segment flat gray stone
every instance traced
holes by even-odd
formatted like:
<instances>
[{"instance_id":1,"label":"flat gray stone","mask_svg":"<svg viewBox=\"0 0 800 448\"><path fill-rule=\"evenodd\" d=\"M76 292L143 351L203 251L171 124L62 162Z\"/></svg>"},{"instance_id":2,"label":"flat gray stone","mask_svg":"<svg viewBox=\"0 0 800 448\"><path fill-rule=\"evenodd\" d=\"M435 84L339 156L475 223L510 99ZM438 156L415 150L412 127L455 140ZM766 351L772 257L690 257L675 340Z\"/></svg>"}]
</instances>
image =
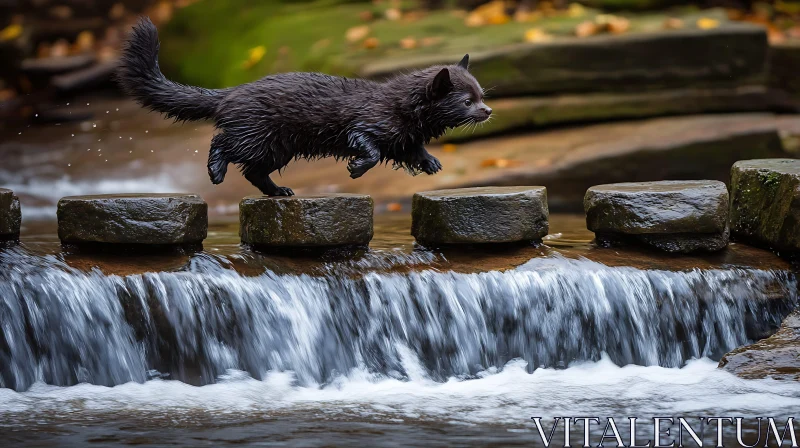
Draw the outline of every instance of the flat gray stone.
<instances>
[{"instance_id":1,"label":"flat gray stone","mask_svg":"<svg viewBox=\"0 0 800 448\"><path fill-rule=\"evenodd\" d=\"M497 243L532 242L541 240L549 232L549 214L546 188L539 186L525 186L523 187L482 187L433 191L416 193L412 201L412 234L421 244L474 244Z\"/></svg>"},{"instance_id":2,"label":"flat gray stone","mask_svg":"<svg viewBox=\"0 0 800 448\"><path fill-rule=\"evenodd\" d=\"M0 188L0 241L17 240L20 232L21 218L21 209L19 200L15 194L11 190Z\"/></svg>"},{"instance_id":3,"label":"flat gray stone","mask_svg":"<svg viewBox=\"0 0 800 448\"><path fill-rule=\"evenodd\" d=\"M731 231L736 238L748 242L769 247L778 250L791 252L800 250L800 161L793 159L758 159L735 162L731 172Z\"/></svg>"},{"instance_id":4,"label":"flat gray stone","mask_svg":"<svg viewBox=\"0 0 800 448\"><path fill-rule=\"evenodd\" d=\"M281 197L255 196L245 197L240 203L240 235L242 242L258 246L278 248L283 247L294 247L319 248L341 246L367 246L373 235L373 212L374 204L371 196L354 194L320 194L322 195Z\"/></svg>"},{"instance_id":5,"label":"flat gray stone","mask_svg":"<svg viewBox=\"0 0 800 448\"><path fill-rule=\"evenodd\" d=\"M718 181L703 180L699 181L665 181L611 184L595 186L588 189L584 199L584 205L588 229L595 232L598 242L606 245L634 241L669 252L687 253L700 250L711 251L720 250L727 246L729 238L728 221L729 198L725 184Z\"/></svg>"},{"instance_id":6,"label":"flat gray stone","mask_svg":"<svg viewBox=\"0 0 800 448\"><path fill-rule=\"evenodd\" d=\"M58 203L58 234L63 244L88 244L165 245L187 245L200 243L206 238L208 223L207 204L199 196L191 194L110 194L110 195L76 196L62 198Z\"/></svg>"}]
</instances>

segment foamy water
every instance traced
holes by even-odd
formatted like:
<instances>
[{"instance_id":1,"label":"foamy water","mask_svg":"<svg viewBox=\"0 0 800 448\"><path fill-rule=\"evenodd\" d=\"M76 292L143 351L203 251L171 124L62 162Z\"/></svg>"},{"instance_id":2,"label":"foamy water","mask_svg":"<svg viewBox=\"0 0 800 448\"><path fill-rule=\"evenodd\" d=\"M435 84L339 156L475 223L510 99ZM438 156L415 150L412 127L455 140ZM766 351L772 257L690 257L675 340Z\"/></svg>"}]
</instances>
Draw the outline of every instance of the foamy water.
<instances>
[{"instance_id":1,"label":"foamy water","mask_svg":"<svg viewBox=\"0 0 800 448\"><path fill-rule=\"evenodd\" d=\"M442 383L427 378L418 362L412 358L404 360L406 371L420 373L403 380L367 373L359 368L324 386L299 386L291 372L269 373L260 382L239 371L230 371L212 385L197 387L174 381L159 380L108 387L84 384L68 387L56 387L39 383L23 393L0 388L0 415L28 419L53 413L64 415L93 415L108 412L130 411L184 418L197 411L207 411L220 418L241 413L280 413L324 409L327 414L382 419L430 419L456 424L499 424L531 430L530 417L578 416L625 417L720 415L753 416L785 416L794 414L800 406L800 383L766 380L744 380L716 368L717 363L708 359L693 360L681 368L616 366L606 356L601 361L580 363L564 369L538 369L528 374L523 361L515 360L498 370L491 369L470 380L452 378Z\"/></svg>"}]
</instances>

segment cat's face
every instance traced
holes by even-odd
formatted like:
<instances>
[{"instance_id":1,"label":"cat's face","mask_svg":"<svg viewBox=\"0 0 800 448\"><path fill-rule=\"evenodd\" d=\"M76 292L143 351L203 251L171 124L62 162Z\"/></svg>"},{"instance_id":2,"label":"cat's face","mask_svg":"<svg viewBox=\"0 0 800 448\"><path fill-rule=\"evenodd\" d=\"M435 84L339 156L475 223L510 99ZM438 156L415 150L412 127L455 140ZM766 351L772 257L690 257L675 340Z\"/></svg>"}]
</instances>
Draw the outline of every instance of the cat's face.
<instances>
[{"instance_id":1,"label":"cat's face","mask_svg":"<svg viewBox=\"0 0 800 448\"><path fill-rule=\"evenodd\" d=\"M438 70L429 84L429 97L432 102L433 116L443 127L452 128L467 124L485 122L491 115L492 109L484 103L484 92L479 83L468 71L468 54L458 64L444 67Z\"/></svg>"}]
</instances>

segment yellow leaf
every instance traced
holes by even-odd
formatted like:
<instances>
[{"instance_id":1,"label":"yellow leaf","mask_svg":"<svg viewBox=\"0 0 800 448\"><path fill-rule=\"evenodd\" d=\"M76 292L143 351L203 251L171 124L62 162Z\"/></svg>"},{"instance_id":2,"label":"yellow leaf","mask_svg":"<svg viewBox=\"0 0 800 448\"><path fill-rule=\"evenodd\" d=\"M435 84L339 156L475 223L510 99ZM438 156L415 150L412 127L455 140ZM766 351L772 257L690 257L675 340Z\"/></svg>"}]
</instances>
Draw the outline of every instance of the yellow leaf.
<instances>
[{"instance_id":1,"label":"yellow leaf","mask_svg":"<svg viewBox=\"0 0 800 448\"><path fill-rule=\"evenodd\" d=\"M247 60L242 64L245 69L249 69L256 65L262 59L266 52L266 48L263 46L257 46L249 50L249 55Z\"/></svg>"},{"instance_id":2,"label":"yellow leaf","mask_svg":"<svg viewBox=\"0 0 800 448\"><path fill-rule=\"evenodd\" d=\"M12 24L0 31L0 41L8 41L14 39L18 37L22 34L23 29L21 25L17 24Z\"/></svg>"},{"instance_id":3,"label":"yellow leaf","mask_svg":"<svg viewBox=\"0 0 800 448\"><path fill-rule=\"evenodd\" d=\"M525 32L525 41L534 43L541 42L546 42L552 40L553 36L547 33L539 28L531 28Z\"/></svg>"},{"instance_id":4,"label":"yellow leaf","mask_svg":"<svg viewBox=\"0 0 800 448\"><path fill-rule=\"evenodd\" d=\"M454 144L443 144L442 147L443 152L450 153L456 152L457 148L458 147Z\"/></svg>"},{"instance_id":5,"label":"yellow leaf","mask_svg":"<svg viewBox=\"0 0 800 448\"><path fill-rule=\"evenodd\" d=\"M417 45L417 40L412 37L407 37L405 38L400 40L400 44L401 48L406 49L412 49L416 47Z\"/></svg>"},{"instance_id":6,"label":"yellow leaf","mask_svg":"<svg viewBox=\"0 0 800 448\"><path fill-rule=\"evenodd\" d=\"M575 18L584 16L586 12L585 8L581 4L577 3L570 3L567 12L567 16Z\"/></svg>"},{"instance_id":7,"label":"yellow leaf","mask_svg":"<svg viewBox=\"0 0 800 448\"><path fill-rule=\"evenodd\" d=\"M704 30L717 28L720 24L718 20L710 18L705 17L697 20L697 27Z\"/></svg>"},{"instance_id":8,"label":"yellow leaf","mask_svg":"<svg viewBox=\"0 0 800 448\"><path fill-rule=\"evenodd\" d=\"M368 35L370 31L370 27L366 25L359 25L351 28L347 30L345 36L347 41L353 43L359 41L363 39Z\"/></svg>"}]
</instances>

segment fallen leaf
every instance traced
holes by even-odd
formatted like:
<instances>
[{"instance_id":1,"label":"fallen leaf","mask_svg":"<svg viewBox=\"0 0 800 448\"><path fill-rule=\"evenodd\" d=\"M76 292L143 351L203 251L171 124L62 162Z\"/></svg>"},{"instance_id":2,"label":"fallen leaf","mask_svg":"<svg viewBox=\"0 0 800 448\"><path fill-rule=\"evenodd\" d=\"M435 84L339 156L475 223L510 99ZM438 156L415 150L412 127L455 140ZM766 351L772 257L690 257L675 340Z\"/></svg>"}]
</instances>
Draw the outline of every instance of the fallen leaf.
<instances>
[{"instance_id":1,"label":"fallen leaf","mask_svg":"<svg viewBox=\"0 0 800 448\"><path fill-rule=\"evenodd\" d=\"M379 40L378 39L374 37L369 37L371 38L367 38L364 42L364 47L368 49L372 49L377 48L379 44Z\"/></svg>"},{"instance_id":2,"label":"fallen leaf","mask_svg":"<svg viewBox=\"0 0 800 448\"><path fill-rule=\"evenodd\" d=\"M248 59L242 63L243 68L247 69L251 68L261 61L266 52L266 48L263 46L258 46L250 49L249 52Z\"/></svg>"},{"instance_id":3,"label":"fallen leaf","mask_svg":"<svg viewBox=\"0 0 800 448\"><path fill-rule=\"evenodd\" d=\"M624 33L628 31L630 27L630 22L628 19L621 17L614 16L608 20L607 27L608 31L613 34L620 34Z\"/></svg>"},{"instance_id":4,"label":"fallen leaf","mask_svg":"<svg viewBox=\"0 0 800 448\"><path fill-rule=\"evenodd\" d=\"M401 48L406 49L412 49L416 47L417 45L417 40L412 37L407 37L400 40L400 44Z\"/></svg>"},{"instance_id":5,"label":"fallen leaf","mask_svg":"<svg viewBox=\"0 0 800 448\"><path fill-rule=\"evenodd\" d=\"M553 36L547 33L543 30L539 28L531 28L525 32L525 36L524 37L526 42L536 43L543 42L547 42L552 40Z\"/></svg>"},{"instance_id":6,"label":"fallen leaf","mask_svg":"<svg viewBox=\"0 0 800 448\"><path fill-rule=\"evenodd\" d=\"M710 18L705 17L697 20L696 24L698 28L706 30L709 29L713 29L719 27L720 24L718 20Z\"/></svg>"},{"instance_id":7,"label":"fallen leaf","mask_svg":"<svg viewBox=\"0 0 800 448\"><path fill-rule=\"evenodd\" d=\"M398 203L388 203L386 209L390 212L398 212L402 211L402 204Z\"/></svg>"},{"instance_id":8,"label":"fallen leaf","mask_svg":"<svg viewBox=\"0 0 800 448\"><path fill-rule=\"evenodd\" d=\"M523 164L522 161L499 158L497 159L486 159L481 162L481 167L486 168L509 168L519 166Z\"/></svg>"},{"instance_id":9,"label":"fallen leaf","mask_svg":"<svg viewBox=\"0 0 800 448\"><path fill-rule=\"evenodd\" d=\"M506 3L502 0L494 0L480 6L474 10L466 17L465 22L466 26L480 26L486 24L491 24L495 25L502 24L509 22L510 18L506 12Z\"/></svg>"},{"instance_id":10,"label":"fallen leaf","mask_svg":"<svg viewBox=\"0 0 800 448\"><path fill-rule=\"evenodd\" d=\"M23 29L21 25L17 24L11 24L5 28L0 31L0 41L8 41L14 39L18 37L22 34Z\"/></svg>"},{"instance_id":11,"label":"fallen leaf","mask_svg":"<svg viewBox=\"0 0 800 448\"><path fill-rule=\"evenodd\" d=\"M457 148L457 145L453 144L445 144L443 145L442 146L442 151L447 153L451 153L456 152Z\"/></svg>"},{"instance_id":12,"label":"fallen leaf","mask_svg":"<svg viewBox=\"0 0 800 448\"><path fill-rule=\"evenodd\" d=\"M578 37L586 37L594 35L599 32L599 27L592 21L584 21L576 26L575 31L575 35Z\"/></svg>"},{"instance_id":13,"label":"fallen leaf","mask_svg":"<svg viewBox=\"0 0 800 448\"><path fill-rule=\"evenodd\" d=\"M572 3L568 5L567 14L569 17L576 18L584 16L586 13L585 7L578 3Z\"/></svg>"},{"instance_id":14,"label":"fallen leaf","mask_svg":"<svg viewBox=\"0 0 800 448\"><path fill-rule=\"evenodd\" d=\"M402 14L400 10L397 8L391 8L387 10L386 9L385 14L384 14L387 20L394 21L398 20L402 18Z\"/></svg>"},{"instance_id":15,"label":"fallen leaf","mask_svg":"<svg viewBox=\"0 0 800 448\"><path fill-rule=\"evenodd\" d=\"M431 46L441 42L443 38L439 37L426 37L421 40L422 47L426 47Z\"/></svg>"},{"instance_id":16,"label":"fallen leaf","mask_svg":"<svg viewBox=\"0 0 800 448\"><path fill-rule=\"evenodd\" d=\"M363 39L370 33L370 27L366 25L361 25L350 28L345 32L345 37L348 42L354 43Z\"/></svg>"},{"instance_id":17,"label":"fallen leaf","mask_svg":"<svg viewBox=\"0 0 800 448\"><path fill-rule=\"evenodd\" d=\"M678 29L683 28L684 24L683 20L677 18L671 17L665 20L663 24L663 28L666 29Z\"/></svg>"},{"instance_id":18,"label":"fallen leaf","mask_svg":"<svg viewBox=\"0 0 800 448\"><path fill-rule=\"evenodd\" d=\"M93 48L95 43L95 39L94 34L90 31L82 31L77 36L74 44L72 49L73 53L81 53L90 52Z\"/></svg>"}]
</instances>

